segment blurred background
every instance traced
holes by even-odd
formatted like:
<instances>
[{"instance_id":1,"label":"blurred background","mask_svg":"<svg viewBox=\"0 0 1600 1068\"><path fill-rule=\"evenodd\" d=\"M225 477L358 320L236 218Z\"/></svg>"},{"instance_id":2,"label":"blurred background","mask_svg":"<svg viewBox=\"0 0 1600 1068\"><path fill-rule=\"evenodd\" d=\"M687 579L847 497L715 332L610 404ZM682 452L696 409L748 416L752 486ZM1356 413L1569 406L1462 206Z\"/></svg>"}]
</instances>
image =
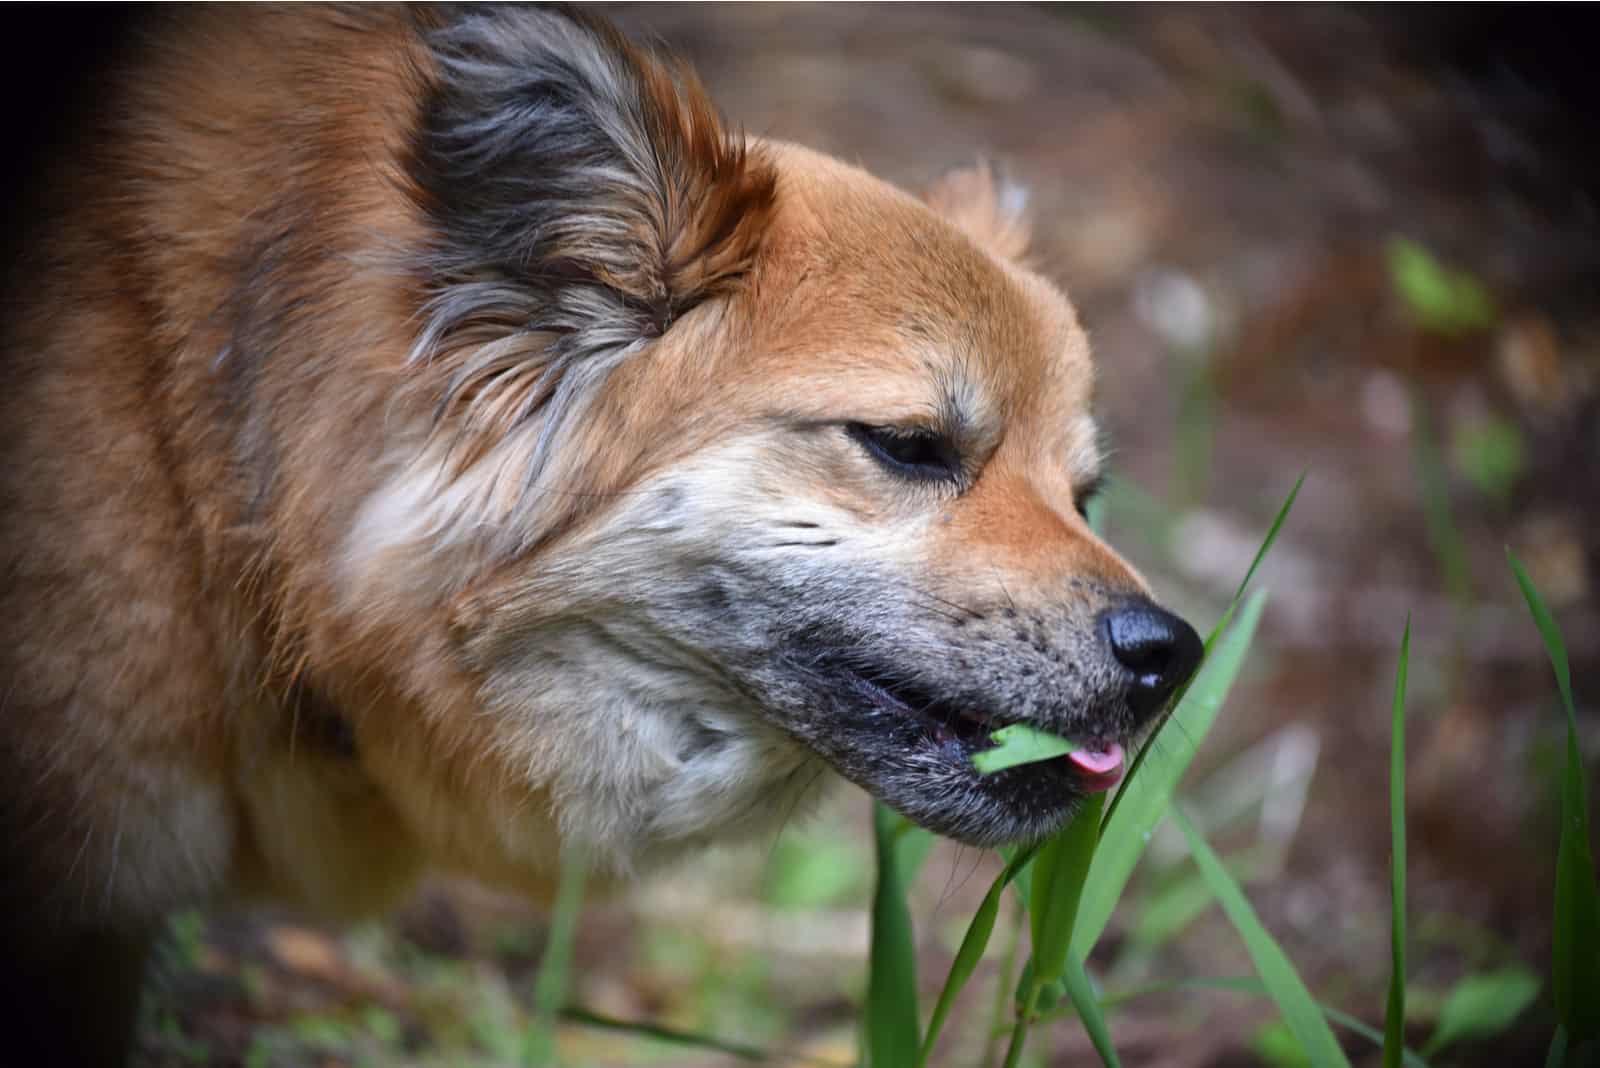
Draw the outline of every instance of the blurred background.
<instances>
[{"instance_id":1,"label":"blurred background","mask_svg":"<svg viewBox=\"0 0 1600 1068\"><path fill-rule=\"evenodd\" d=\"M1387 727L1397 647L1408 612L1413 626L1409 747L1412 1013L1420 1042L1449 990L1477 976L1506 1019L1439 1052L1434 1064L1537 1064L1554 1023L1547 975L1562 724L1549 665L1504 561L1510 545L1545 592L1567 632L1588 765L1597 765L1600 533L1600 242L1589 55L1571 15L1530 5L1455 7L982 6L606 6L606 12L692 61L728 114L752 133L811 144L913 188L983 154L1031 188L1035 262L1073 297L1096 346L1115 478L1107 498L1108 535L1203 632L1217 618L1282 500L1303 471L1306 485L1257 583L1272 595L1246 670L1182 795L1314 991L1339 1009L1380 1022L1388 963ZM162 959L142 1044L151 1065L515 1064L546 921L523 905L468 887L438 885L392 923L334 930L289 915L179 916ZM872 872L867 799L845 787L826 809L751 849L692 858L665 879L587 906L577 941L577 1001L597 1013L696 1032L773 1052L772 1063L846 1065L854 1054ZM1201 886L1181 844L1157 837L1093 963L1118 990L1178 978L1249 974L1248 956ZM1195 990L1129 1000L1112 1020L1124 1063L1168 1068L1293 1063L1266 1000ZM929 997L996 867L993 856L942 845L917 884L915 913ZM569 1064L721 1065L735 1057L571 1025L559 1037ZM979 1066L1010 920L946 1031L943 1064ZM1035 1065L1087 1064L1093 1053L1073 1021L1039 1029L1029 1055ZM47 139L51 112L42 108L26 128Z\"/></svg>"}]
</instances>

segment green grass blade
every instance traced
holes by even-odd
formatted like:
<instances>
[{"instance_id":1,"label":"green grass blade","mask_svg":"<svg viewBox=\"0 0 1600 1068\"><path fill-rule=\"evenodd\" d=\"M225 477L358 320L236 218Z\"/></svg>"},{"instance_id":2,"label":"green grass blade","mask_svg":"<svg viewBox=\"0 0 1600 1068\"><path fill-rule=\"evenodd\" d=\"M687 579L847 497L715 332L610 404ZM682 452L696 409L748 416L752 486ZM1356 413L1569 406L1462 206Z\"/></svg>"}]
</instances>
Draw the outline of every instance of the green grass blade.
<instances>
[{"instance_id":1,"label":"green grass blade","mask_svg":"<svg viewBox=\"0 0 1600 1068\"><path fill-rule=\"evenodd\" d=\"M1019 723L1007 726L991 733L990 737L996 747L973 754L970 761L980 774L988 775L1014 766L1046 760L1065 755L1078 747L1069 740Z\"/></svg>"},{"instance_id":2,"label":"green grass blade","mask_svg":"<svg viewBox=\"0 0 1600 1068\"><path fill-rule=\"evenodd\" d=\"M1455 606L1458 617L1467 609L1472 597L1472 576L1463 538L1450 502L1450 476L1433 429L1427 403L1421 391L1413 389L1411 401L1412 435L1414 442L1414 463L1421 488L1423 512L1431 548L1442 574L1446 590Z\"/></svg>"},{"instance_id":3,"label":"green grass blade","mask_svg":"<svg viewBox=\"0 0 1600 1068\"><path fill-rule=\"evenodd\" d=\"M1006 943L991 998L987 1036L979 1063L982 1068L994 1068L1001 1050L1001 1038L1006 1032L1004 1022L1013 999L1011 982L1015 971L1014 966L1021 946L1023 930L1027 923L1027 913L1019 909L1013 915L1010 927L1006 934ZM1021 886L1021 870L1013 885Z\"/></svg>"},{"instance_id":4,"label":"green grass blade","mask_svg":"<svg viewBox=\"0 0 1600 1068\"><path fill-rule=\"evenodd\" d=\"M1066 964L1082 895L1098 840L1105 794L1092 794L1086 797L1070 823L1042 846L1033 863L1031 923L1032 945L1037 982L1048 983L1060 977Z\"/></svg>"},{"instance_id":5,"label":"green grass blade","mask_svg":"<svg viewBox=\"0 0 1600 1068\"><path fill-rule=\"evenodd\" d=\"M1084 960L1100 937L1153 832L1169 808L1175 790L1212 725L1241 667L1264 609L1266 594L1263 590L1250 596L1237 620L1203 664L1172 715L1141 752L1142 759L1123 786L1101 836L1078 911L1071 950Z\"/></svg>"},{"instance_id":6,"label":"green grass blade","mask_svg":"<svg viewBox=\"0 0 1600 1068\"><path fill-rule=\"evenodd\" d=\"M1026 847L1011 845L1001 846L997 851L1009 864L1020 854L1025 854L1012 883L1025 914L1031 912L1032 862L1045 841L1040 841Z\"/></svg>"},{"instance_id":7,"label":"green grass blade","mask_svg":"<svg viewBox=\"0 0 1600 1068\"><path fill-rule=\"evenodd\" d=\"M1386 1035L1358 1018L1319 1001L1319 1007L1328 1020L1364 1038L1373 1044L1386 1049ZM1401 1063L1407 1068L1428 1068L1428 1061L1417 1053L1402 1045L1400 1049Z\"/></svg>"},{"instance_id":8,"label":"green grass blade","mask_svg":"<svg viewBox=\"0 0 1600 1068\"><path fill-rule=\"evenodd\" d=\"M1204 641L1203 656L1208 658L1217 641L1232 620L1244 594L1260 565L1273 545L1304 483L1307 473L1303 471L1283 503L1227 607ZM1115 815L1153 746L1145 745L1135 757L1122 786L1112 801L1106 819L1108 823ZM1192 683L1193 679L1183 684L1174 695L1170 707L1175 709L1182 704ZM1165 717L1154 733L1159 733L1166 723Z\"/></svg>"},{"instance_id":9,"label":"green grass blade","mask_svg":"<svg viewBox=\"0 0 1600 1068\"><path fill-rule=\"evenodd\" d=\"M1552 664L1559 691L1570 724L1575 728L1576 722L1568 657L1561 630L1519 559L1507 549L1508 562L1521 589Z\"/></svg>"},{"instance_id":10,"label":"green grass blade","mask_svg":"<svg viewBox=\"0 0 1600 1068\"><path fill-rule=\"evenodd\" d=\"M587 858L577 851L568 851L563 857L555 904L546 945L535 980L533 995L533 1016L523 1042L522 1064L543 1068L556 1062L555 1023L569 996L569 981L572 953L588 870Z\"/></svg>"},{"instance_id":11,"label":"green grass blade","mask_svg":"<svg viewBox=\"0 0 1600 1068\"><path fill-rule=\"evenodd\" d=\"M1590 843L1586 783L1578 742L1577 724L1567 653L1560 629L1519 560L1507 550L1508 559L1551 660L1567 719L1566 759L1561 792L1561 829L1558 847L1553 957L1553 986L1558 1015L1573 1049L1600 1036L1600 914L1600 890Z\"/></svg>"},{"instance_id":12,"label":"green grass blade","mask_svg":"<svg viewBox=\"0 0 1600 1068\"><path fill-rule=\"evenodd\" d=\"M1567 1035L1564 1027L1558 1025L1552 1037L1545 1063L1545 1068L1564 1068L1567 1049Z\"/></svg>"},{"instance_id":13,"label":"green grass blade","mask_svg":"<svg viewBox=\"0 0 1600 1068\"><path fill-rule=\"evenodd\" d=\"M1120 1068L1120 1061L1111 1039L1109 1028L1100 1002L1081 960L1069 955L1062 977L1068 994L1097 1052L1106 1068Z\"/></svg>"},{"instance_id":14,"label":"green grass blade","mask_svg":"<svg viewBox=\"0 0 1600 1068\"><path fill-rule=\"evenodd\" d=\"M912 1050L919 1048L915 947L906 891L909 882L901 848L903 819L881 803L874 803L874 822L877 863L877 880L873 901L868 983L864 1024L868 1064L875 1068L889 1068L902 1063Z\"/></svg>"},{"instance_id":15,"label":"green grass blade","mask_svg":"<svg viewBox=\"0 0 1600 1068\"><path fill-rule=\"evenodd\" d=\"M1005 889L1034 855L1037 847L1031 846L1015 850L1000 874L994 881L974 915L956 955L930 1018L916 1064L918 1068L926 1065L952 1006L980 962L992 935Z\"/></svg>"},{"instance_id":16,"label":"green grass blade","mask_svg":"<svg viewBox=\"0 0 1600 1068\"><path fill-rule=\"evenodd\" d=\"M1017 1000L1017 1016L1004 1064L1008 1068L1018 1064L1026 1043L1029 1027L1039 1011L1044 994L1055 999L1066 966L1075 918L1098 838L1105 799L1103 793L1086 797L1070 823L1042 845L1029 863L1031 890L1022 896L1028 908L1033 951L1020 982Z\"/></svg>"},{"instance_id":17,"label":"green grass blade","mask_svg":"<svg viewBox=\"0 0 1600 1068\"><path fill-rule=\"evenodd\" d=\"M1392 917L1391 922L1392 963L1386 1010L1383 1049L1384 1068L1400 1068L1404 1051L1406 996L1406 896L1405 753L1405 697L1409 660L1410 619L1408 614L1400 648L1393 705L1390 773L1392 854L1391 865Z\"/></svg>"},{"instance_id":18,"label":"green grass blade","mask_svg":"<svg viewBox=\"0 0 1600 1068\"><path fill-rule=\"evenodd\" d=\"M1265 986L1314 1068L1349 1068L1349 1063L1333 1034L1320 1008L1278 944L1263 926L1242 890L1198 831L1180 809L1172 808L1171 816L1188 841L1193 857L1210 884L1224 910L1240 935Z\"/></svg>"},{"instance_id":19,"label":"green grass blade","mask_svg":"<svg viewBox=\"0 0 1600 1068\"><path fill-rule=\"evenodd\" d=\"M1240 602L1254 575L1273 545L1304 483L1308 472L1302 471L1275 517L1257 552L1232 598L1229 607L1208 637L1206 644L1208 649L1227 624L1234 610Z\"/></svg>"}]
</instances>

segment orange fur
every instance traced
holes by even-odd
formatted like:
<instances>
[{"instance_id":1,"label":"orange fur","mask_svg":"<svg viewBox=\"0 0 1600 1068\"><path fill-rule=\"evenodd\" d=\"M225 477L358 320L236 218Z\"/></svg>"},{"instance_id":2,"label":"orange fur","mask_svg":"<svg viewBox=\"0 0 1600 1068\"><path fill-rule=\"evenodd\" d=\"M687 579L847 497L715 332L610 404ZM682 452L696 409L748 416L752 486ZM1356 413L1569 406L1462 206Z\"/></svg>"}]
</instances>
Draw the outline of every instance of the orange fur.
<instances>
[{"instance_id":1,"label":"orange fur","mask_svg":"<svg viewBox=\"0 0 1600 1068\"><path fill-rule=\"evenodd\" d=\"M849 579L983 614L1002 602L1061 621L1062 641L1083 641L1091 612L1144 584L1073 512L1096 469L1088 345L1063 297L1019 262L1027 237L1016 201L984 167L951 177L923 202L802 147L748 140L724 126L694 77L587 21L570 31L595 44L594 97L616 91L642 116L649 181L578 184L586 209L526 262L416 270L440 259L436 196L411 173L427 99L452 75L427 43L444 21L429 10L249 7L164 12L117 75L118 101L53 179L57 197L8 284L0 416L0 838L8 855L0 906L6 990L50 1022L85 1006L81 947L138 944L168 908L259 895L344 914L383 907L426 867L445 867L539 894L565 842L621 870L757 827L760 798L799 798L818 759L804 727L747 714L735 699L746 654L674 614L724 596L704 578L761 572L806 591ZM639 322L636 334L594 348L615 364L602 376L558 347L613 320L523 329L526 294L464 314L419 348L422 324L471 285L517 289L523 276L562 296L570 285ZM919 486L888 475L847 436L854 425L936 424L955 406L970 485ZM780 555L783 530L830 531L804 559ZM908 630L907 647L947 660L942 632ZM125 1011L122 988L85 1011ZM85 1063L116 1055L85 1040ZM783 592L773 614L812 597ZM761 633L756 616L729 643Z\"/></svg>"}]
</instances>

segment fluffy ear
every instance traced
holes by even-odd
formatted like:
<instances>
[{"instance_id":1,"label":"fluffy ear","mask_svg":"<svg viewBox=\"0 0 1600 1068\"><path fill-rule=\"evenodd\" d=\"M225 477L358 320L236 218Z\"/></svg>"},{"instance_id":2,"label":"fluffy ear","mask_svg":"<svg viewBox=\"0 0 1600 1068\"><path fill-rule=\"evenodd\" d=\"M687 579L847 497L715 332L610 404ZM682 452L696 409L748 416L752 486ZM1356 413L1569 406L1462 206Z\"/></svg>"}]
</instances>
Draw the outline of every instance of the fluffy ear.
<instances>
[{"instance_id":1,"label":"fluffy ear","mask_svg":"<svg viewBox=\"0 0 1600 1068\"><path fill-rule=\"evenodd\" d=\"M949 172L925 193L924 200L934 209L989 251L1004 258L1019 260L1026 254L1030 240L1030 224L1026 214L1028 196L1026 188L996 173L988 162L980 161L974 165Z\"/></svg>"},{"instance_id":2,"label":"fluffy ear","mask_svg":"<svg viewBox=\"0 0 1600 1068\"><path fill-rule=\"evenodd\" d=\"M698 302L733 284L752 261L771 213L777 180L770 162L725 127L695 76L634 47L610 26L577 14L529 8L463 6L427 38L426 96L406 164L406 177L430 235L417 267L428 299L415 357L445 375L440 413L461 413L474 428L503 434L541 412L541 439L549 440L615 364ZM525 477L534 480L541 458L534 456Z\"/></svg>"}]
</instances>

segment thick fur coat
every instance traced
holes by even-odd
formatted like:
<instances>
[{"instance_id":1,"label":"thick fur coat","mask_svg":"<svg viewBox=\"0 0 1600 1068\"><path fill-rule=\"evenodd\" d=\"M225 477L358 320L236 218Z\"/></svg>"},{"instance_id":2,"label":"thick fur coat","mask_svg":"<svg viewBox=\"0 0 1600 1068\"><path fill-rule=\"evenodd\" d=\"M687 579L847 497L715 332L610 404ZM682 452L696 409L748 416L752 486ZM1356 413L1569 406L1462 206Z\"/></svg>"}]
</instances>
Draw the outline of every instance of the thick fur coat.
<instances>
[{"instance_id":1,"label":"thick fur coat","mask_svg":"<svg viewBox=\"0 0 1600 1068\"><path fill-rule=\"evenodd\" d=\"M158 12L120 66L80 150L61 163L5 291L0 411L0 962L7 999L53 1036L52 1063L105 1063L122 1044L144 942L166 911L186 903L269 897L340 914L384 907L432 867L539 894L566 848L621 873L776 825L838 771L935 830L983 844L1040 835L1056 825L1192 662L1192 632L1148 603L1142 581L1089 530L1078 511L1099 475L1088 344L1063 296L1025 266L1021 195L980 168L958 173L920 200L803 148L748 139L724 124L693 76L580 15L520 8L247 8ZM995 725L1016 720L1066 734L1097 756L978 777L967 759Z\"/></svg>"}]
</instances>

